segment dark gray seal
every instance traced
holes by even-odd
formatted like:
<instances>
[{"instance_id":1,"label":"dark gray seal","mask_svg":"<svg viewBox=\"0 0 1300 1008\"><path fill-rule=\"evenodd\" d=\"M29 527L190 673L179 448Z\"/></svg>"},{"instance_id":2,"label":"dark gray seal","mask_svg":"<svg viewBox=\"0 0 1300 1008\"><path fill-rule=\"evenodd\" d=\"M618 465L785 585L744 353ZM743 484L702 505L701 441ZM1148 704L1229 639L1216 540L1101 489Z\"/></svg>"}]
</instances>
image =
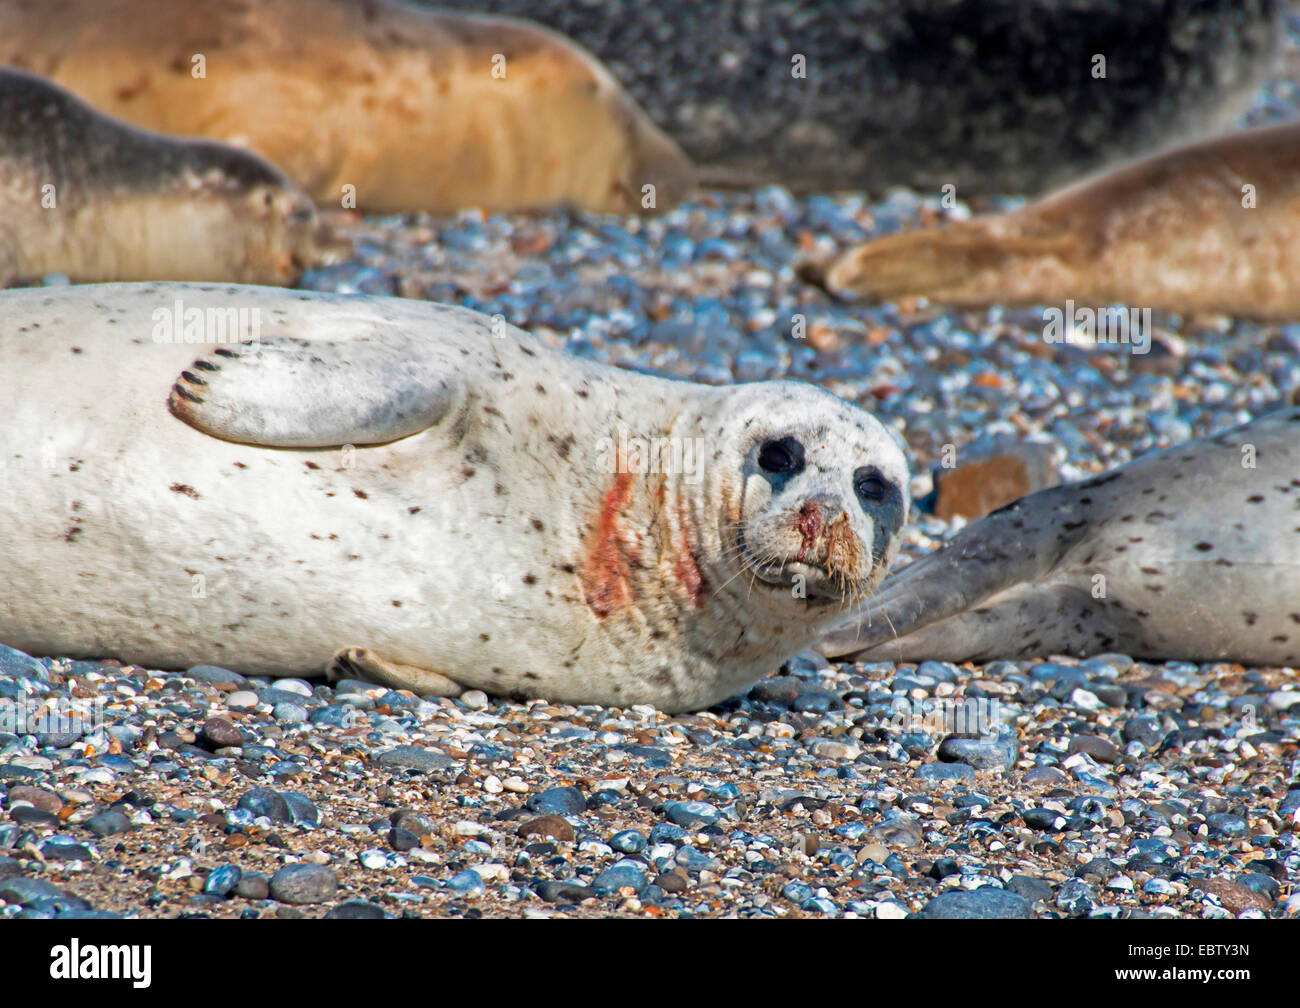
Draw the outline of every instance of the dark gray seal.
<instances>
[{"instance_id":1,"label":"dark gray seal","mask_svg":"<svg viewBox=\"0 0 1300 1008\"><path fill-rule=\"evenodd\" d=\"M825 654L894 661L1019 659L1055 654L1086 655L1117 651L1140 658L1201 661L1227 660L1260 665L1300 665L1300 409L1293 406L1227 431L1155 452L1095 478L1033 493L969 525L940 549L889 577L868 605L820 646Z\"/></svg>"},{"instance_id":2,"label":"dark gray seal","mask_svg":"<svg viewBox=\"0 0 1300 1008\"><path fill-rule=\"evenodd\" d=\"M311 201L279 171L254 154L221 143L172 137L139 129L97 111L61 87L22 71L0 67L0 284L31 280L56 272L78 282L157 279L287 283L317 255L317 217Z\"/></svg>"}]
</instances>

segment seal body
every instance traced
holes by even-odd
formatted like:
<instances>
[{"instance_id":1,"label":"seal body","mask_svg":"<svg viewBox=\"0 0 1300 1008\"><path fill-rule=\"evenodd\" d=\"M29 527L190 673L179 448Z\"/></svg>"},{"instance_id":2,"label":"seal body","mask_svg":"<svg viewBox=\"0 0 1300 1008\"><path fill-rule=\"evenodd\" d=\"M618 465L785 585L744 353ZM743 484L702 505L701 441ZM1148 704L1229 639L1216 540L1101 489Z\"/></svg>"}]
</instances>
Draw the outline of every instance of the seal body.
<instances>
[{"instance_id":1,"label":"seal body","mask_svg":"<svg viewBox=\"0 0 1300 1008\"><path fill-rule=\"evenodd\" d=\"M100 113L60 87L23 72L0 67L0 282L31 279L58 272L76 281L160 279L287 283L316 256L317 220L312 202L278 170L250 152L210 141L182 139L139 129Z\"/></svg>"},{"instance_id":2,"label":"seal body","mask_svg":"<svg viewBox=\"0 0 1300 1008\"><path fill-rule=\"evenodd\" d=\"M428 10L391 0L195 0L181 4L167 0L5 0L0 3L0 59L53 78L98 107L135 124L171 133L196 134L244 145L265 156L302 185L321 207L342 205L369 213L416 211L448 212L469 206L506 210L567 203L602 212L637 212L668 208L693 185L693 168L674 143L660 132L593 57L558 34L525 21ZM648 204L643 186L655 187Z\"/></svg>"},{"instance_id":3,"label":"seal body","mask_svg":"<svg viewBox=\"0 0 1300 1008\"><path fill-rule=\"evenodd\" d=\"M1123 303L1180 312L1203 311L1266 319L1295 318L1300 311L1300 147L1300 125L1292 123L1235 133L1165 152L1085 181L1008 214L973 219L940 229L904 233L869 241L834 260L819 279L833 293L879 301L917 295L956 306L1063 304L1067 299L1093 306Z\"/></svg>"},{"instance_id":4,"label":"seal body","mask_svg":"<svg viewBox=\"0 0 1300 1008\"><path fill-rule=\"evenodd\" d=\"M1237 428L1155 452L1095 478L1033 493L968 526L941 548L896 573L856 618L821 645L824 653L893 661L1020 659L1055 654L1088 655L1111 651L1157 660L1230 661L1263 665L1300 665L1300 407L1274 412Z\"/></svg>"},{"instance_id":5,"label":"seal body","mask_svg":"<svg viewBox=\"0 0 1300 1008\"><path fill-rule=\"evenodd\" d=\"M12 291L0 295L0 388L5 389L0 544L6 574L0 640L31 653L112 656L153 667L186 667L202 660L254 674L368 673L372 678L429 693L457 686L574 701L693 708L724 699L815 641L884 576L906 513L906 467L896 441L870 415L812 386L783 381L722 389L658 379L569 358L527 334L466 310L420 302L239 287L151 284Z\"/></svg>"}]
</instances>

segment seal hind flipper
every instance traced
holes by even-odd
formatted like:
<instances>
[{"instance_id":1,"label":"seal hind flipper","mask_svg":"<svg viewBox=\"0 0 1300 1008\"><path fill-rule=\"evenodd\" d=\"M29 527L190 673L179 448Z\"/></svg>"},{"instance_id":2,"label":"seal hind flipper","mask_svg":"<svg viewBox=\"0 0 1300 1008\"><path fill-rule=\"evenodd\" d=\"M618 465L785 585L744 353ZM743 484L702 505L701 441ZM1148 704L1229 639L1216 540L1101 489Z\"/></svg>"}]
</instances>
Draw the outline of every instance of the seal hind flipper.
<instances>
[{"instance_id":1,"label":"seal hind flipper","mask_svg":"<svg viewBox=\"0 0 1300 1008\"><path fill-rule=\"evenodd\" d=\"M465 691L463 686L445 675L436 671L388 661L366 648L352 647L341 650L333 656L326 669L326 676L330 681L351 678L399 689L407 689L422 696L455 697Z\"/></svg>"},{"instance_id":2,"label":"seal hind flipper","mask_svg":"<svg viewBox=\"0 0 1300 1008\"><path fill-rule=\"evenodd\" d=\"M988 231L981 220L937 230L920 230L885 236L851 250L828 263L812 265L803 276L841 299L859 298L870 301L889 301L904 297L926 297L934 301L957 296L982 272L1001 273L1011 268L1016 260L1049 258L1069 263L1078 257L1081 245L1076 236L1063 232L1053 235L1000 235Z\"/></svg>"},{"instance_id":3,"label":"seal hind flipper","mask_svg":"<svg viewBox=\"0 0 1300 1008\"><path fill-rule=\"evenodd\" d=\"M440 359L408 341L358 339L335 342L277 337L220 347L181 372L169 395L169 408L175 416L196 429L223 440L269 447L323 448L349 444L380 444L394 441L431 427L447 414L459 385Z\"/></svg>"}]
</instances>

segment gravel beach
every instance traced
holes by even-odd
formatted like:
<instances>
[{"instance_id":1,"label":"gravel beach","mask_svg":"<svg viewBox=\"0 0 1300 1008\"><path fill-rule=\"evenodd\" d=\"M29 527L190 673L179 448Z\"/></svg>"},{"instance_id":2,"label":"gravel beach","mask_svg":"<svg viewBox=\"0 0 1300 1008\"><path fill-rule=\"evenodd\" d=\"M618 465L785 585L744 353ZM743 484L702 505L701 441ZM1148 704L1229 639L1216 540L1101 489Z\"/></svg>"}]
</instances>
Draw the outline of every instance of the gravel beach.
<instances>
[{"instance_id":1,"label":"gravel beach","mask_svg":"<svg viewBox=\"0 0 1300 1008\"><path fill-rule=\"evenodd\" d=\"M608 917L1300 917L1300 679L1294 670L1134 661L1123 654L969 666L829 663L809 653L724 705L693 714L505 701L472 691L456 700L429 700L364 684L248 679L209 665L181 672L28 656L0 646L0 917ZM918 303L872 308L838 304L796 278L797 261L948 214L933 197L896 189L878 203L853 195L795 197L775 186L741 194L707 193L661 217L642 221L569 214L368 218L344 222L356 256L305 276L302 287L434 299L498 314L569 352L633 369L718 384L789 376L815 382L872 410L907 442L919 498L944 447L1000 434L1048 445L1059 479L1095 474L1149 450L1244 421L1300 396L1300 327L1156 315L1152 350L1045 344L1041 311L955 313ZM1292 75L1257 98L1250 123L1296 115L1297 26L1293 18L1285 55ZM11 717L49 700L87 712L85 728L33 733ZM908 530L901 564L932 549L961 526L922 514Z\"/></svg>"}]
</instances>

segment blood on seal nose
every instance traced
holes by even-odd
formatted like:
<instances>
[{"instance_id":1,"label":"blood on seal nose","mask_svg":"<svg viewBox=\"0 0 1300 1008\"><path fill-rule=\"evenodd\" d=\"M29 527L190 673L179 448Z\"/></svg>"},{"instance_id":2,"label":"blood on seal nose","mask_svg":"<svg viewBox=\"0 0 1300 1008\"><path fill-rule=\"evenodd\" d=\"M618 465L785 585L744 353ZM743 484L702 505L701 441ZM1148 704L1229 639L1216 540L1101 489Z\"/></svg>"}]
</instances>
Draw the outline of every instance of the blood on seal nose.
<instances>
[{"instance_id":1,"label":"blood on seal nose","mask_svg":"<svg viewBox=\"0 0 1300 1008\"><path fill-rule=\"evenodd\" d=\"M822 528L821 508L816 502L808 501L801 508L795 526L804 538L797 557L797 561L803 561L808 549L817 540Z\"/></svg>"}]
</instances>

